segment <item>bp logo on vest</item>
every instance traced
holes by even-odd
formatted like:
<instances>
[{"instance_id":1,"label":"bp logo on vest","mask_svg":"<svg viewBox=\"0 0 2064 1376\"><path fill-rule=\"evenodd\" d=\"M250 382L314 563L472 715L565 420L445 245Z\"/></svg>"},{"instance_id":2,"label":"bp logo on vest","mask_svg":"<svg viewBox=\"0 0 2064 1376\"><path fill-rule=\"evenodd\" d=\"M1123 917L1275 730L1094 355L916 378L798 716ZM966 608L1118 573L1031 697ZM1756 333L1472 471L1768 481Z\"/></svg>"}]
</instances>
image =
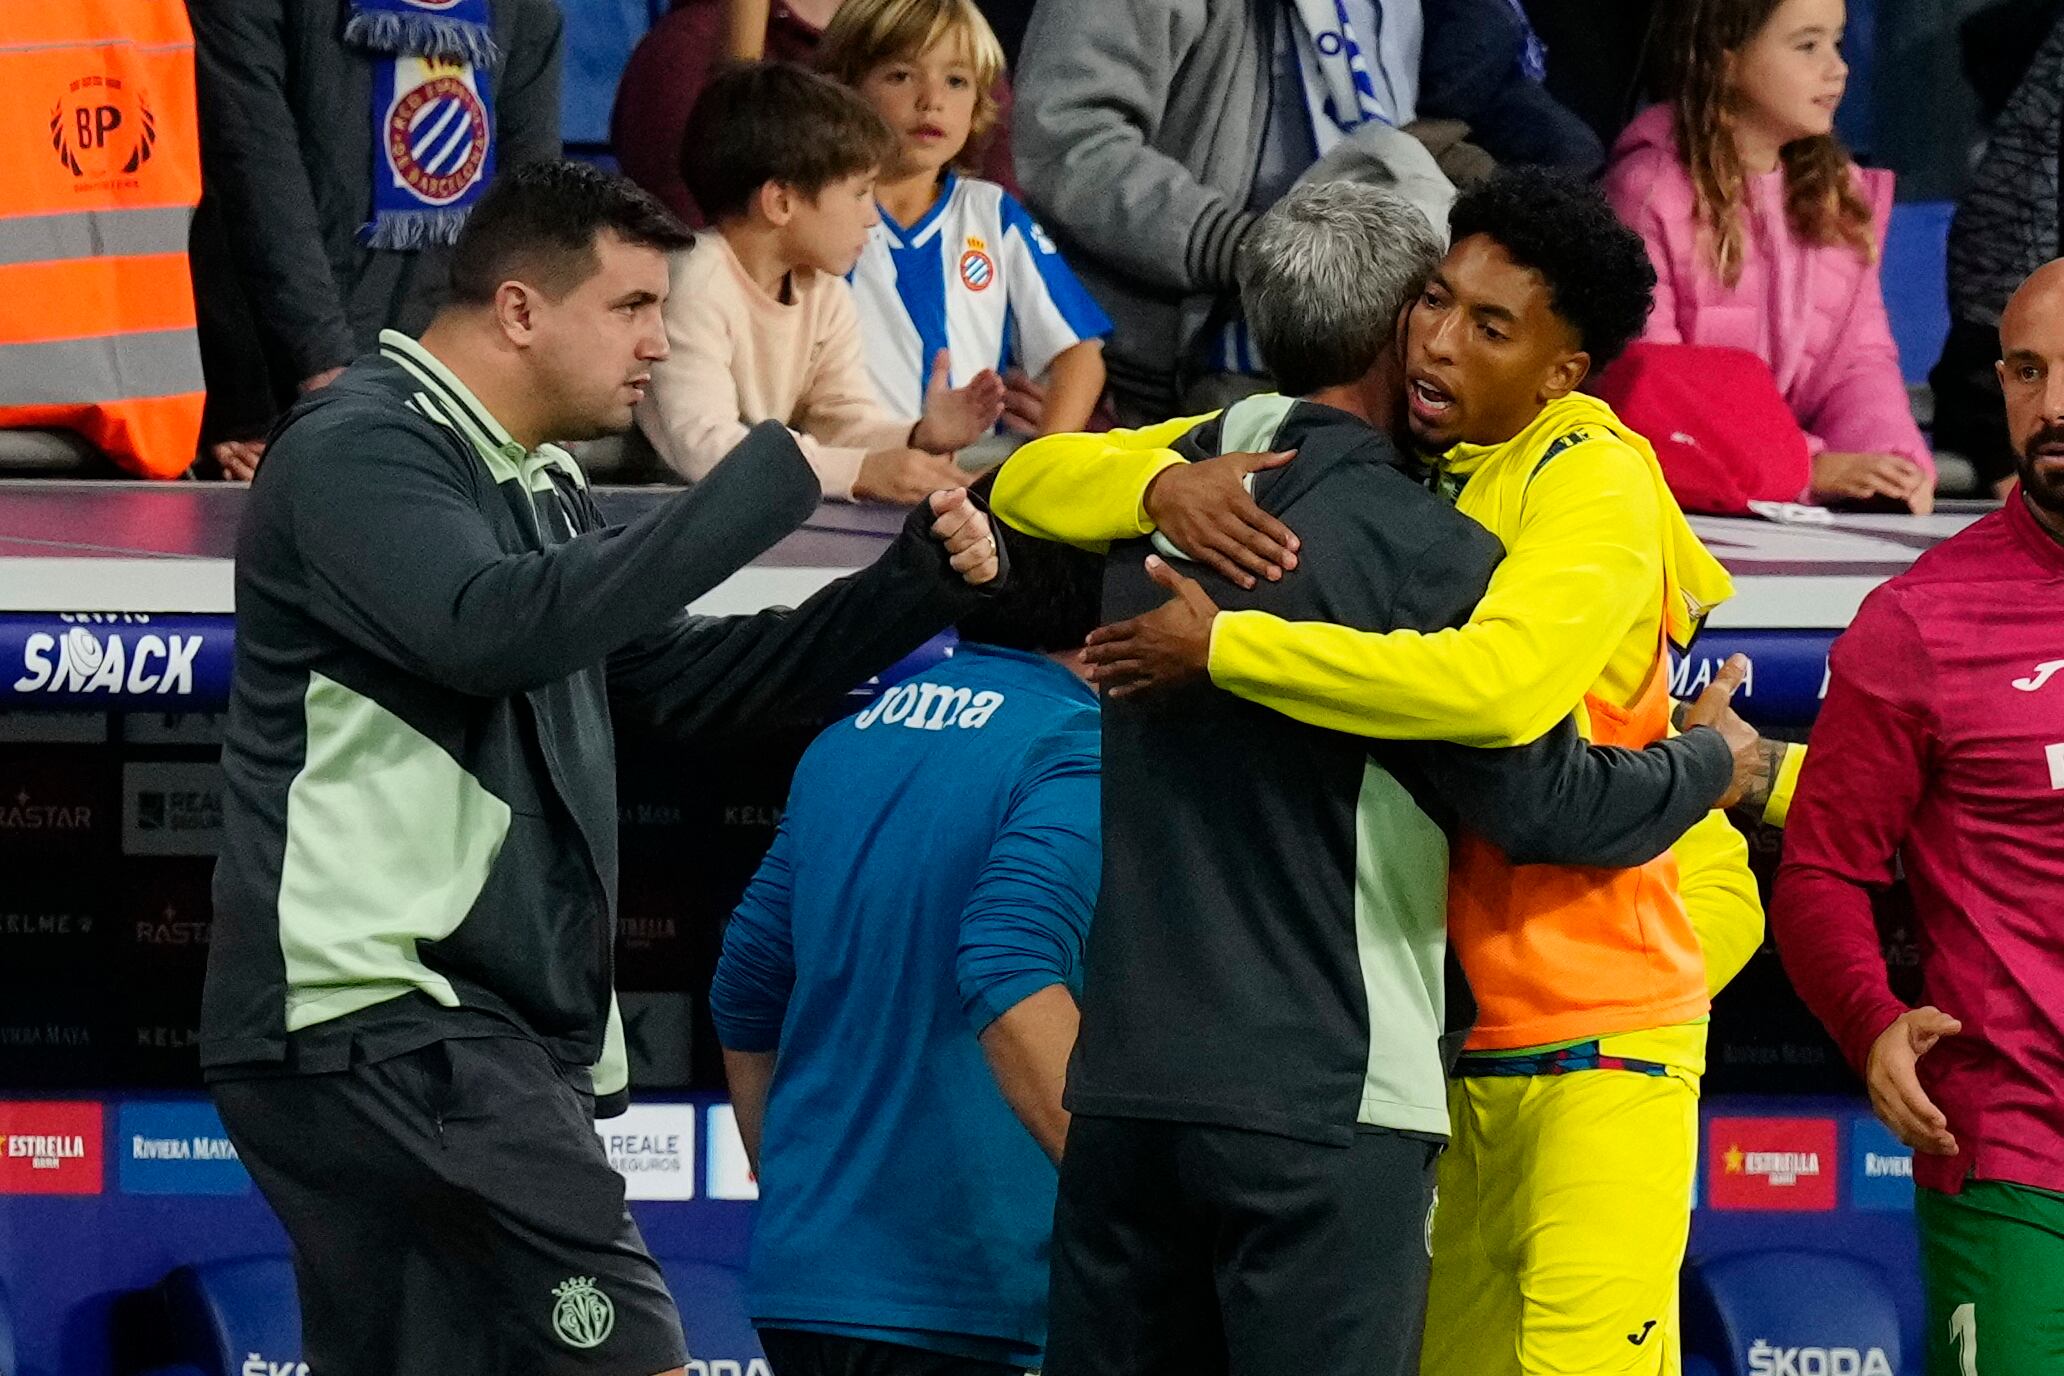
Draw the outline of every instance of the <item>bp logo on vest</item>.
<instances>
[{"instance_id":1,"label":"bp logo on vest","mask_svg":"<svg viewBox=\"0 0 2064 1376\"><path fill-rule=\"evenodd\" d=\"M52 148L61 163L77 178L98 180L113 176L135 174L152 156L158 136L153 111L139 86L114 75L85 74L71 81L52 109L49 124Z\"/></svg>"}]
</instances>

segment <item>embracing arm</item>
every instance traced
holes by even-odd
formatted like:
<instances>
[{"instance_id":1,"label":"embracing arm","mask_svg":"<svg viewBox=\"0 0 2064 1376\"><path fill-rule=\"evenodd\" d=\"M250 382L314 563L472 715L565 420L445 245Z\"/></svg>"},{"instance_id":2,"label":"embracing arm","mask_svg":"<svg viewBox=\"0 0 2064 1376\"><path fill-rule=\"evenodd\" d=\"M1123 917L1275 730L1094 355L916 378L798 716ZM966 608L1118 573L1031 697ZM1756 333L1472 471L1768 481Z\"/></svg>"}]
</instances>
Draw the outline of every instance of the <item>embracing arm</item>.
<instances>
[{"instance_id":1,"label":"embracing arm","mask_svg":"<svg viewBox=\"0 0 2064 1376\"><path fill-rule=\"evenodd\" d=\"M1161 471L1185 461L1171 446L1204 418L1179 418L1149 427L1092 434L1055 434L1036 438L1019 448L998 470L990 500L995 515L1007 525L1034 537L1101 552L1114 542L1149 533L1153 528L1143 507L1147 488Z\"/></svg>"},{"instance_id":2,"label":"embracing arm","mask_svg":"<svg viewBox=\"0 0 2064 1376\"><path fill-rule=\"evenodd\" d=\"M1463 823L1496 845L1514 864L1558 864L1624 868L1642 865L1668 849L1725 794L1733 774L1732 752L1718 731L1704 726L1641 750L1587 745L1569 718L1527 746L1489 751L1436 743L1419 746L1420 766Z\"/></svg>"},{"instance_id":3,"label":"embracing arm","mask_svg":"<svg viewBox=\"0 0 2064 1376\"><path fill-rule=\"evenodd\" d=\"M1566 450L1540 471L1527 497L1528 515L1467 624L1451 630L1372 633L1321 622L1292 622L1258 611L1221 612L1213 620L1208 659L1211 680L1224 689L1310 724L1377 738L1449 740L1477 747L1528 743L1573 712L1646 610L1659 604L1662 586L1660 513L1652 482L1637 456L1617 443L1592 439Z\"/></svg>"}]
</instances>

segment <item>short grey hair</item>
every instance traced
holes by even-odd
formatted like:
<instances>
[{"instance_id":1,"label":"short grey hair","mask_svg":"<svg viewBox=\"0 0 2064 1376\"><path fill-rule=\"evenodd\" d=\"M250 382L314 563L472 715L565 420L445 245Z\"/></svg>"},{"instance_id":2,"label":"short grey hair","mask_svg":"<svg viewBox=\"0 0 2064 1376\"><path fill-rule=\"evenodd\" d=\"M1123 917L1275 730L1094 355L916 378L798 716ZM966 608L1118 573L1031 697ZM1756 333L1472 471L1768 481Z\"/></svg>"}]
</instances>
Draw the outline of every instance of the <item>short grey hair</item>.
<instances>
[{"instance_id":1,"label":"short grey hair","mask_svg":"<svg viewBox=\"0 0 2064 1376\"><path fill-rule=\"evenodd\" d=\"M1301 395L1361 378L1393 342L1400 311L1422 288L1442 254L1442 242L1423 212L1394 192L1366 184L1336 181L1297 187L1259 218L1241 248L1237 268L1243 314L1262 357L1283 394Z\"/></svg>"}]
</instances>

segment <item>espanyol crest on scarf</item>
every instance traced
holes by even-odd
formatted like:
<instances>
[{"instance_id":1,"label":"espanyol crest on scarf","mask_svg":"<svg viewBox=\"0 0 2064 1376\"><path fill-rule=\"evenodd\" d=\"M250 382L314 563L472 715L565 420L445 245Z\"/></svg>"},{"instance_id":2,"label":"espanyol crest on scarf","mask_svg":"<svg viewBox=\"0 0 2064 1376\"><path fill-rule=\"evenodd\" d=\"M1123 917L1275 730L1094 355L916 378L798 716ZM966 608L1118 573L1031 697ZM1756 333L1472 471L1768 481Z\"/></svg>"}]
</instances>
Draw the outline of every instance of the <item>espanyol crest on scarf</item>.
<instances>
[{"instance_id":1,"label":"espanyol crest on scarf","mask_svg":"<svg viewBox=\"0 0 2064 1376\"><path fill-rule=\"evenodd\" d=\"M466 214L494 171L494 123L490 95L480 73L497 58L489 27L488 0L355 0L346 38L388 54L375 60L373 115L375 173L372 218L360 236L370 247L406 250L455 240Z\"/></svg>"}]
</instances>

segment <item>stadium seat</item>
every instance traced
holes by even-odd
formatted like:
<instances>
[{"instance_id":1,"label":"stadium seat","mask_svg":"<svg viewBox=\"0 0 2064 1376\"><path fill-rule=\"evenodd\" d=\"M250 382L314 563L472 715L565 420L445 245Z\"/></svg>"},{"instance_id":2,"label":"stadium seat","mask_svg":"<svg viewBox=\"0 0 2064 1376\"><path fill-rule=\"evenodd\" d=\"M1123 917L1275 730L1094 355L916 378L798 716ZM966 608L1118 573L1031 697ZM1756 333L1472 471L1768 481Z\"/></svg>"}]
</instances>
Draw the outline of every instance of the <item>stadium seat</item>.
<instances>
[{"instance_id":1,"label":"stadium seat","mask_svg":"<svg viewBox=\"0 0 2064 1376\"><path fill-rule=\"evenodd\" d=\"M1699 1356L1687 1354L1683 1358L1682 1376L1720 1376L1718 1369L1709 1361Z\"/></svg>"},{"instance_id":2,"label":"stadium seat","mask_svg":"<svg viewBox=\"0 0 2064 1376\"><path fill-rule=\"evenodd\" d=\"M181 1267L162 1283L175 1357L210 1376L242 1376L255 1353L266 1376L296 1371L301 1357L298 1305L291 1264L285 1258L256 1258ZM748 1376L754 1362L765 1360L745 1310L741 1270L702 1260L662 1260L664 1277L680 1309L692 1356L714 1376ZM174 1376L175 1368L152 1376Z\"/></svg>"},{"instance_id":3,"label":"stadium seat","mask_svg":"<svg viewBox=\"0 0 2064 1376\"><path fill-rule=\"evenodd\" d=\"M1909 384L1923 383L1939 356L1949 328L1946 276L1947 237L1954 206L1951 202L1900 202L1893 207L1881 269L1883 295L1899 353L1902 375Z\"/></svg>"},{"instance_id":4,"label":"stadium seat","mask_svg":"<svg viewBox=\"0 0 2064 1376\"><path fill-rule=\"evenodd\" d=\"M12 1312L4 1286L0 1288L0 1376L16 1376L18 1371L13 1333Z\"/></svg>"},{"instance_id":5,"label":"stadium seat","mask_svg":"<svg viewBox=\"0 0 2064 1376\"><path fill-rule=\"evenodd\" d=\"M1899 1318L1891 1287L1877 1267L1852 1257L1808 1250L1743 1251L1687 1264L1684 1288L1685 1350L1711 1363L1716 1376L1760 1376L1773 1371L1843 1372L1844 1376L1905 1376Z\"/></svg>"},{"instance_id":6,"label":"stadium seat","mask_svg":"<svg viewBox=\"0 0 2064 1376\"><path fill-rule=\"evenodd\" d=\"M696 1363L705 1365L710 1376L750 1376L754 1361L760 1361L760 1373L765 1373L764 1355L746 1312L743 1271L736 1267L704 1261L661 1258L659 1264L680 1311L689 1353Z\"/></svg>"},{"instance_id":7,"label":"stadium seat","mask_svg":"<svg viewBox=\"0 0 2064 1376\"><path fill-rule=\"evenodd\" d=\"M301 1360L300 1319L292 1265L284 1256L220 1261L179 1268L168 1275L162 1286L175 1357L206 1372L240 1376L255 1358L265 1375L294 1370Z\"/></svg>"}]
</instances>

